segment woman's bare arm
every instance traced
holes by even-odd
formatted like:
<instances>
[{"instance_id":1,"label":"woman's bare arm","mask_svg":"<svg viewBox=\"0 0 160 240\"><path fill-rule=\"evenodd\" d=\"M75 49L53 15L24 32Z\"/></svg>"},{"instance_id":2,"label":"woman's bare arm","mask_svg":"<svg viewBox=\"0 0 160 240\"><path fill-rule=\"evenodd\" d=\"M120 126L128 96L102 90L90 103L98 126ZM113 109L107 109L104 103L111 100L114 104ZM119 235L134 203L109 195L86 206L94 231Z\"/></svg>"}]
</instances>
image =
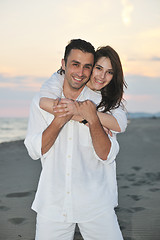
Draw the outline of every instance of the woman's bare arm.
<instances>
[{"instance_id":1,"label":"woman's bare arm","mask_svg":"<svg viewBox=\"0 0 160 240\"><path fill-rule=\"evenodd\" d=\"M40 101L39 104L40 108L44 110L45 111L50 112L48 113L54 114L53 110L54 104L55 102L56 104L56 99L46 98L47 97L42 97L41 99L40 97Z\"/></svg>"},{"instance_id":2,"label":"woman's bare arm","mask_svg":"<svg viewBox=\"0 0 160 240\"><path fill-rule=\"evenodd\" d=\"M117 120L116 119L113 115L107 113L103 113L98 111L97 113L101 123L104 127L110 130L118 132L121 132L121 129L119 125ZM42 97L40 100L40 104L39 104L42 109L54 115L54 104L56 100L57 99L53 99ZM71 101L69 102L67 99L66 103L64 99L65 104L67 104L67 100L68 102L68 106L65 111L65 112L62 113L63 116L69 114L73 113L74 110L74 116L73 114L72 120L78 121L82 121L83 120L81 116L76 113Z\"/></svg>"},{"instance_id":3,"label":"woman's bare arm","mask_svg":"<svg viewBox=\"0 0 160 240\"><path fill-rule=\"evenodd\" d=\"M117 132L121 132L121 129L116 119L113 115L107 113L97 112L99 118L102 125L107 128L109 129Z\"/></svg>"}]
</instances>

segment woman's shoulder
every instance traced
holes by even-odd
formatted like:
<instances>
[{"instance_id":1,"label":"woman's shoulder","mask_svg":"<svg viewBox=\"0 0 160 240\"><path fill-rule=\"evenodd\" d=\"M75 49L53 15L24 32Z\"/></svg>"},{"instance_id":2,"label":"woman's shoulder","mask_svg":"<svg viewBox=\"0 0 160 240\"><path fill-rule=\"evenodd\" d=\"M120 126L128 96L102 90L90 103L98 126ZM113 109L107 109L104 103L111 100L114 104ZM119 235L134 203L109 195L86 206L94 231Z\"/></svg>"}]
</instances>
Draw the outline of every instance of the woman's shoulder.
<instances>
[{"instance_id":1,"label":"woman's shoulder","mask_svg":"<svg viewBox=\"0 0 160 240\"><path fill-rule=\"evenodd\" d=\"M53 73L51 77L47 80L45 81L41 88L47 88L45 87L53 88L57 87L62 88L64 80L64 75L60 75L60 74L56 72L54 73Z\"/></svg>"},{"instance_id":2,"label":"woman's shoulder","mask_svg":"<svg viewBox=\"0 0 160 240\"><path fill-rule=\"evenodd\" d=\"M63 89L64 75L60 75L60 74L56 72L54 73L53 73L51 77L46 81L45 81L40 90L40 93L41 97L55 98L55 96L57 97L61 97L62 91Z\"/></svg>"},{"instance_id":3,"label":"woman's shoulder","mask_svg":"<svg viewBox=\"0 0 160 240\"><path fill-rule=\"evenodd\" d=\"M101 102L102 95L101 97L101 92L99 91L94 91L87 86L85 86L85 93L87 94L88 98L93 100L93 102L96 102L94 103L99 104L100 100Z\"/></svg>"},{"instance_id":4,"label":"woman's shoulder","mask_svg":"<svg viewBox=\"0 0 160 240\"><path fill-rule=\"evenodd\" d=\"M110 111L112 114L117 113L122 113L126 114L127 112L125 105L121 102L119 106L116 108L110 110Z\"/></svg>"}]
</instances>

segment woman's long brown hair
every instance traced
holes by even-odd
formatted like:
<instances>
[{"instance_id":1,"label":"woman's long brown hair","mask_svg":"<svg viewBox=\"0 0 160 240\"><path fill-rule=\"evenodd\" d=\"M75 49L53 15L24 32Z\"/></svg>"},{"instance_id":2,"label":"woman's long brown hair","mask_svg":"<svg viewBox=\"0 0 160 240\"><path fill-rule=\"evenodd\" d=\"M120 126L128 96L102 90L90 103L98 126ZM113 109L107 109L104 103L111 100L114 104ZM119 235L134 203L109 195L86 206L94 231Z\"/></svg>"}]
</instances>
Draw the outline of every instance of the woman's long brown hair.
<instances>
[{"instance_id":1,"label":"woman's long brown hair","mask_svg":"<svg viewBox=\"0 0 160 240\"><path fill-rule=\"evenodd\" d=\"M101 90L102 99L100 103L97 108L97 109L102 108L102 112L106 112L119 107L122 103L123 95L124 91L124 87L127 87L127 85L124 79L123 71L121 63L119 56L115 50L109 46L104 46L106 47L101 47L97 49L96 53L96 57L95 62L97 62L101 57L105 57L110 59L113 71L113 77L109 84L107 85L103 88Z\"/></svg>"}]
</instances>

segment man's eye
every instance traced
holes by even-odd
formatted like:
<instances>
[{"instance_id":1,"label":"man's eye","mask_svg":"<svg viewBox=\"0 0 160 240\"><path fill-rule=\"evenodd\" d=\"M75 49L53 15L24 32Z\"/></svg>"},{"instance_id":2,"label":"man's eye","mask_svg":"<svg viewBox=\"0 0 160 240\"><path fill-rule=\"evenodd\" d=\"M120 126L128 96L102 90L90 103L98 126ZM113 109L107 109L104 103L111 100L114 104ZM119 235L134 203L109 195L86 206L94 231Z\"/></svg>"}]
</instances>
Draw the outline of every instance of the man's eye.
<instances>
[{"instance_id":1,"label":"man's eye","mask_svg":"<svg viewBox=\"0 0 160 240\"><path fill-rule=\"evenodd\" d=\"M84 68L91 69L91 66L87 66Z\"/></svg>"},{"instance_id":2,"label":"man's eye","mask_svg":"<svg viewBox=\"0 0 160 240\"><path fill-rule=\"evenodd\" d=\"M74 63L73 66L78 66L78 64Z\"/></svg>"}]
</instances>

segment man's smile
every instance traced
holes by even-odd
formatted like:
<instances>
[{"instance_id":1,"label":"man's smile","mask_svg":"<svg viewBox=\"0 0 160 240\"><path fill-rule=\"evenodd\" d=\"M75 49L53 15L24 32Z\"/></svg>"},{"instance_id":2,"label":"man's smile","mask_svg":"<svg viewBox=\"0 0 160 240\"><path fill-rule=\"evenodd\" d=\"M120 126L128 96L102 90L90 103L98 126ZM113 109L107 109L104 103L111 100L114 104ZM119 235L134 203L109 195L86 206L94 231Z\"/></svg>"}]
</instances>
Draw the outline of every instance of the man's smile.
<instances>
[{"instance_id":1,"label":"man's smile","mask_svg":"<svg viewBox=\"0 0 160 240\"><path fill-rule=\"evenodd\" d=\"M84 77L80 77L82 78L72 76L75 81L80 82L84 79Z\"/></svg>"}]
</instances>

